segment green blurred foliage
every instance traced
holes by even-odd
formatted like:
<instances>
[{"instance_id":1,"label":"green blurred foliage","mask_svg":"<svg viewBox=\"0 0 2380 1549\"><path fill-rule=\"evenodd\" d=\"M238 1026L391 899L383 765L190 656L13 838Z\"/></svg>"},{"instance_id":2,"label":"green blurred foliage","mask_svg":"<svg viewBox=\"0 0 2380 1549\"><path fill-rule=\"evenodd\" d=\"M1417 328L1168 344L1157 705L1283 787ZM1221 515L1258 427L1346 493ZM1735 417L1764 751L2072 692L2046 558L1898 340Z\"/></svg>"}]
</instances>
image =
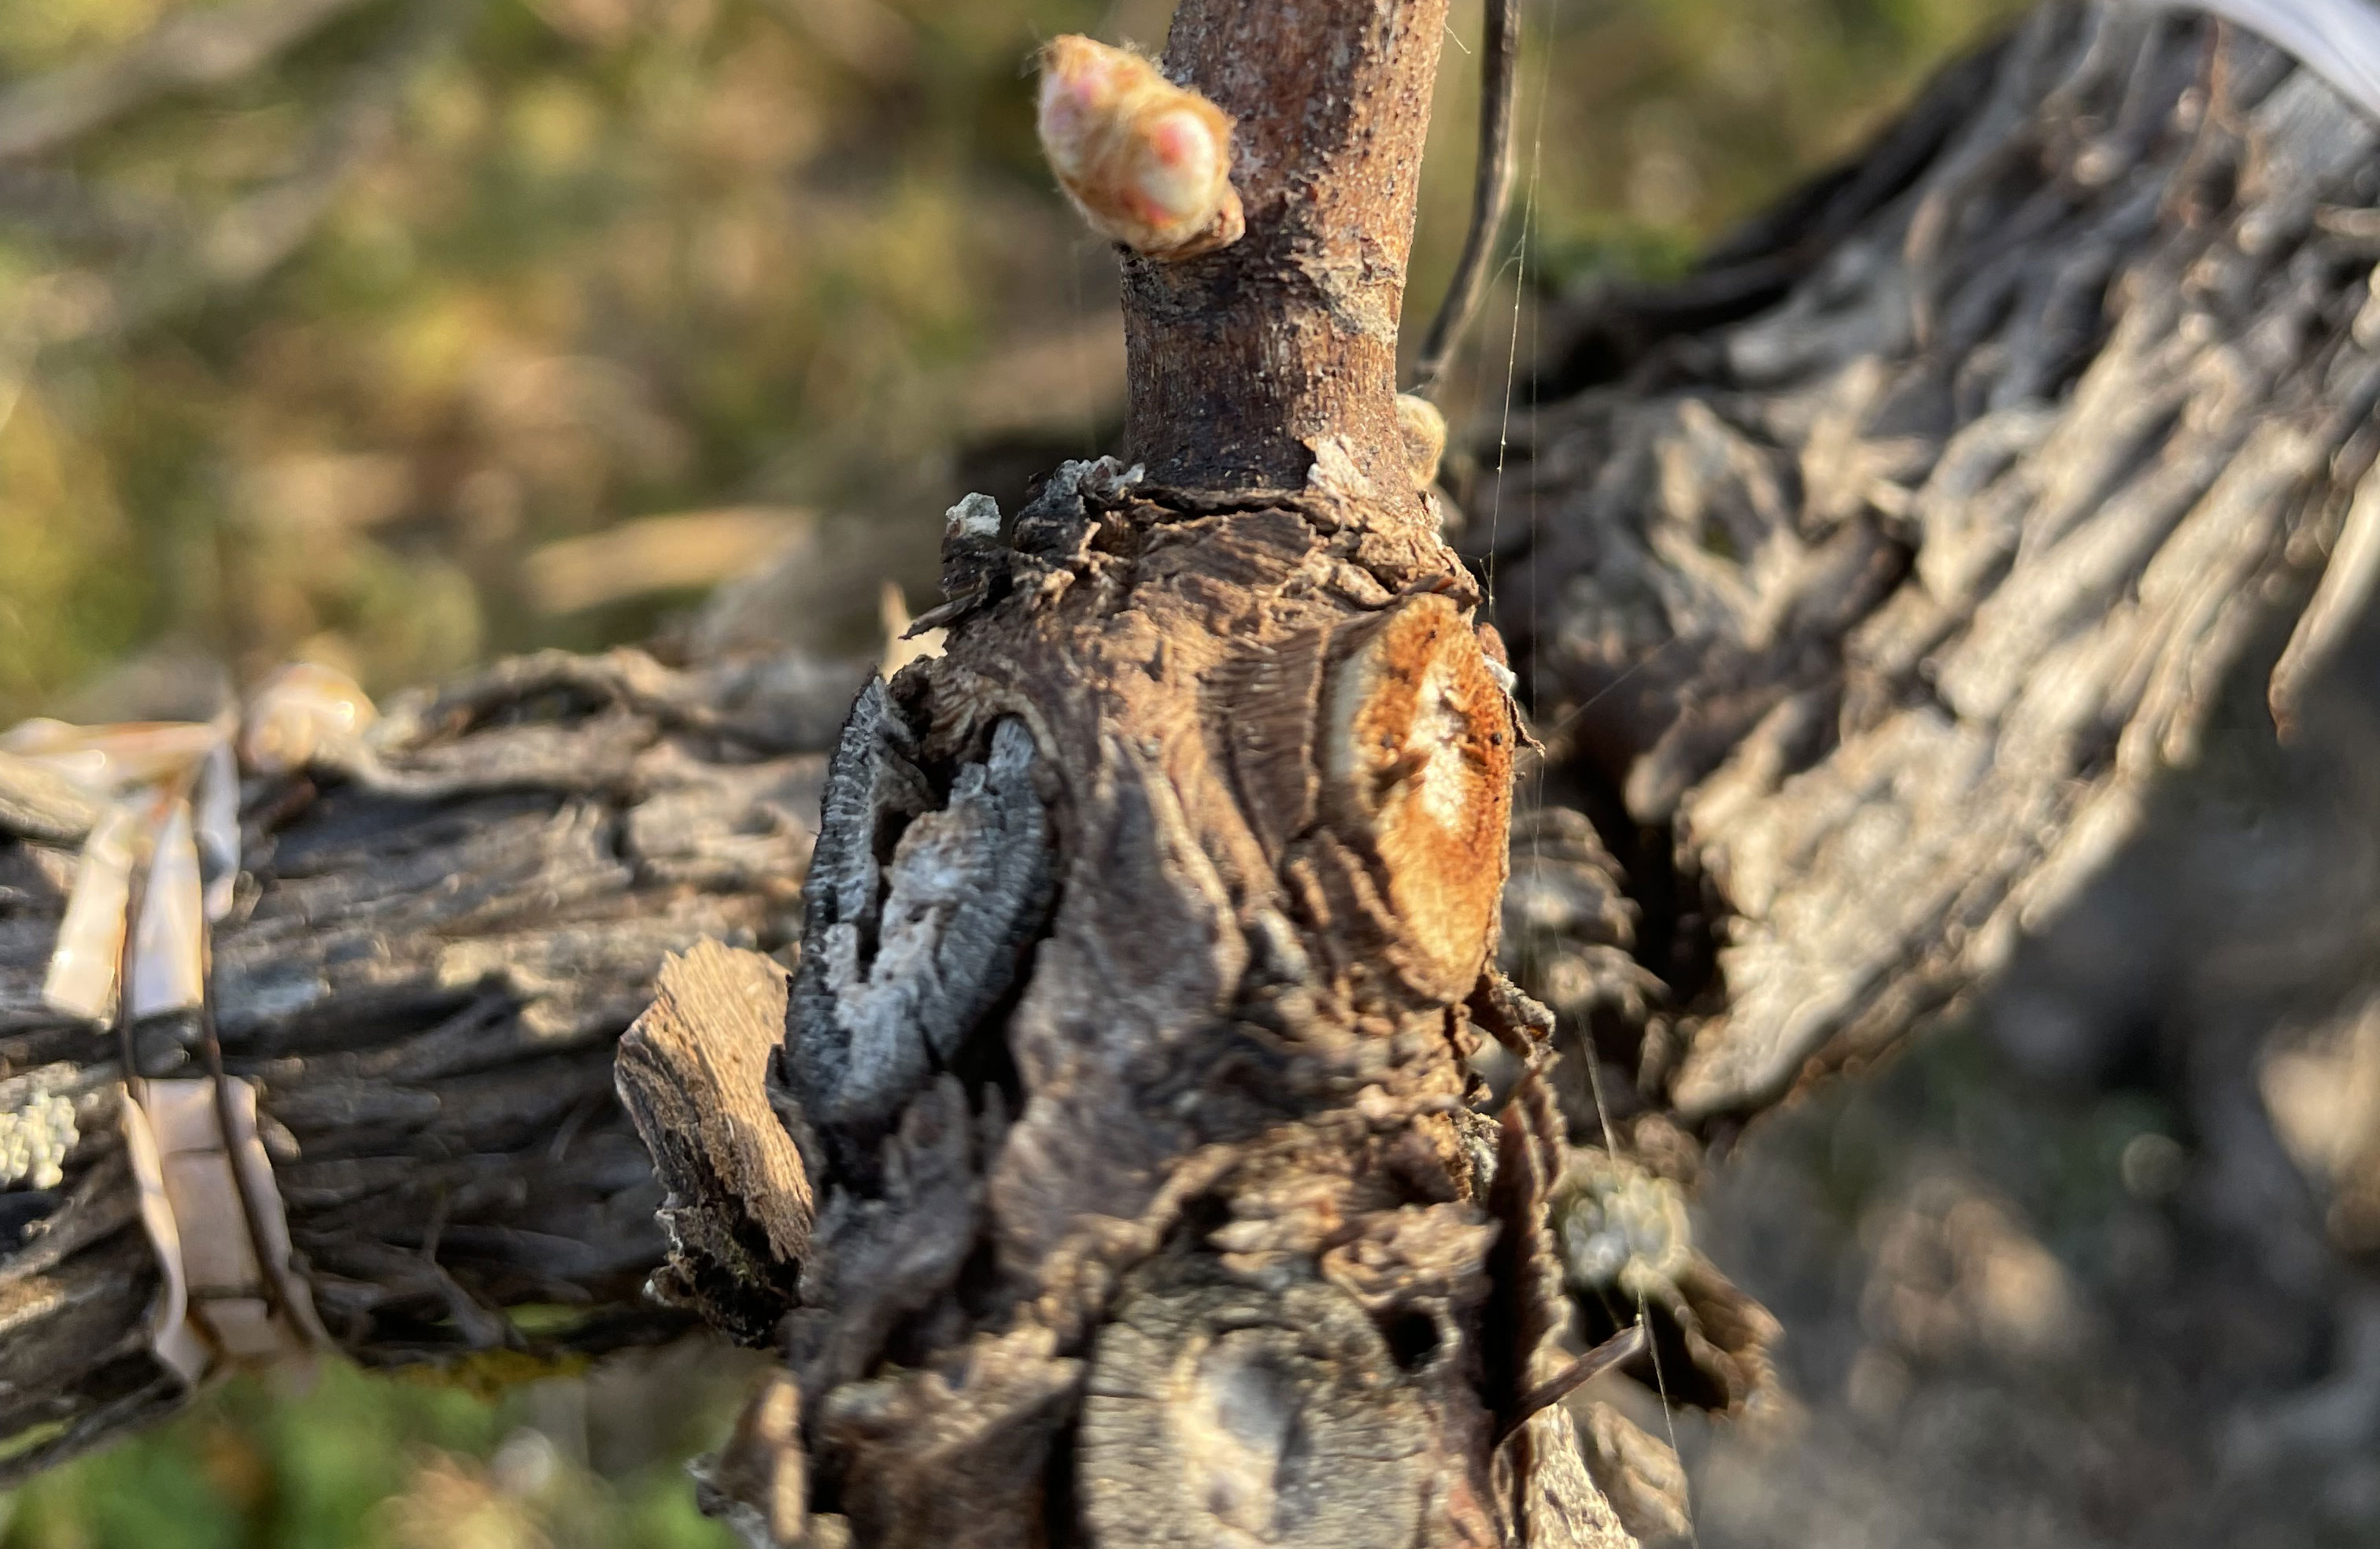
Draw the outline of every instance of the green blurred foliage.
<instances>
[{"instance_id":1,"label":"green blurred foliage","mask_svg":"<svg viewBox=\"0 0 2380 1549\"><path fill-rule=\"evenodd\" d=\"M497 651L641 637L695 593L600 574L601 604L562 599L541 581L569 543L633 518L709 511L820 512L846 537L884 533L928 553L960 480L1002 445L1042 457L1099 450L1120 421L1123 366L1111 260L1050 191L1030 134L1029 60L1038 40L1064 30L1157 44L1167 0L358 0L329 25L231 81L149 98L34 156L0 160L0 720L56 707L135 653L212 654L248 678L298 653L347 666L377 689L443 674ZM1512 354L1530 353L1522 299L1606 274L1674 271L1710 235L1859 140L1943 58L2012 11L2014 0L1527 0L1520 177L1526 252L1475 333L1453 417L1493 424ZM5 1503L6 1545L717 1544L671 1461L722 1422L720 1398L687 1400L687 1433L613 1469L569 1461L533 1491L521 1482L518 1407L337 1372L296 1404L251 1384L222 1391L170 1429L51 1476ZM104 58L176 17L258 15L288 0L0 0L0 134L45 75ZM1416 313L1433 302L1460 244L1469 185L1477 1L1456 0L1412 278ZM721 573L759 557L729 547Z\"/></svg>"},{"instance_id":2,"label":"green blurred foliage","mask_svg":"<svg viewBox=\"0 0 2380 1549\"><path fill-rule=\"evenodd\" d=\"M686 1348L624 1359L593 1380L556 1376L497 1397L425 1379L375 1377L346 1367L326 1369L310 1386L244 1378L212 1390L172 1424L44 1477L0 1502L0 1544L20 1549L730 1549L733 1536L698 1514L681 1460L718 1439L756 1360Z\"/></svg>"}]
</instances>

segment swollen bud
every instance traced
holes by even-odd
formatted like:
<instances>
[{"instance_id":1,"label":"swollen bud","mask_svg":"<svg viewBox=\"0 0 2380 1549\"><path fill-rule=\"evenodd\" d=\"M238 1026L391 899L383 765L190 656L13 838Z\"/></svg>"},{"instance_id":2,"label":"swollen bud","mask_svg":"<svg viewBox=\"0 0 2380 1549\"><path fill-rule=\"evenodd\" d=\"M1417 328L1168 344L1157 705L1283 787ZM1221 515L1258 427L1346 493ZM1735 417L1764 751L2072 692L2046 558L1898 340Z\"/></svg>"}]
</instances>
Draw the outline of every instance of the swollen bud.
<instances>
[{"instance_id":1,"label":"swollen bud","mask_svg":"<svg viewBox=\"0 0 2380 1549\"><path fill-rule=\"evenodd\" d=\"M1172 84L1141 56L1075 34L1054 39L1042 52L1038 125L1041 143L1060 183L1095 229L1148 257L1172 260L1196 256L1235 241L1245 229L1240 201L1229 179L1232 119L1205 96Z\"/></svg>"}]
</instances>

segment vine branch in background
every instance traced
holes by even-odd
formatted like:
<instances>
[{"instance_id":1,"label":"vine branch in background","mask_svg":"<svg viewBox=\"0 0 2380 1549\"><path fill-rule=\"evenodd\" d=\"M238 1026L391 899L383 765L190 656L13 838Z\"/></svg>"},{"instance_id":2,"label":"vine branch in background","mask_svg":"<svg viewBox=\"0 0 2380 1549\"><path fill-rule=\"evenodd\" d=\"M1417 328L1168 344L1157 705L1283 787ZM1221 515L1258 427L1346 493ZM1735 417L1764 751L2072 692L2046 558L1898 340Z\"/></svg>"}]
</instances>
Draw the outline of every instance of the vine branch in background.
<instances>
[{"instance_id":1,"label":"vine branch in background","mask_svg":"<svg viewBox=\"0 0 2380 1549\"><path fill-rule=\"evenodd\" d=\"M1434 395L1482 295L1490 270L1493 249L1508 209L1514 167L1511 137L1516 111L1521 0L1486 0L1483 21L1480 116L1470 224L1453 276L1417 352L1410 390L1425 398Z\"/></svg>"}]
</instances>

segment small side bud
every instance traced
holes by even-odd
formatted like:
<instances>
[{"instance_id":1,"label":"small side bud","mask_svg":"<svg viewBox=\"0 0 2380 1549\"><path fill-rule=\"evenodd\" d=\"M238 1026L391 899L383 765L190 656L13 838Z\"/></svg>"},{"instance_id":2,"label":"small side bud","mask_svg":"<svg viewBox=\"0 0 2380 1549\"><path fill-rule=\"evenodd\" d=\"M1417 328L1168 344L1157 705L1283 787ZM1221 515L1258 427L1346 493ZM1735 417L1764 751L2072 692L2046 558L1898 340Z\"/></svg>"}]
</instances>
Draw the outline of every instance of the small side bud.
<instances>
[{"instance_id":1,"label":"small side bud","mask_svg":"<svg viewBox=\"0 0 2380 1549\"><path fill-rule=\"evenodd\" d=\"M1075 34L1054 39L1042 52L1038 126L1044 152L1062 188L1096 230L1152 258L1178 261L1237 241L1245 228L1242 206L1230 180L1232 119L1206 97L1168 82L1148 61L1136 55Z\"/></svg>"},{"instance_id":2,"label":"small side bud","mask_svg":"<svg viewBox=\"0 0 2380 1549\"><path fill-rule=\"evenodd\" d=\"M1427 486L1437 481L1449 433L1442 414L1431 401L1415 395L1400 393L1394 400L1395 414L1407 461L1417 485Z\"/></svg>"},{"instance_id":3,"label":"small side bud","mask_svg":"<svg viewBox=\"0 0 2380 1549\"><path fill-rule=\"evenodd\" d=\"M354 757L379 712L358 685L338 670L310 662L285 665L257 689L249 701L239 732L238 751L242 763L258 774L292 773L314 762L336 762Z\"/></svg>"}]
</instances>

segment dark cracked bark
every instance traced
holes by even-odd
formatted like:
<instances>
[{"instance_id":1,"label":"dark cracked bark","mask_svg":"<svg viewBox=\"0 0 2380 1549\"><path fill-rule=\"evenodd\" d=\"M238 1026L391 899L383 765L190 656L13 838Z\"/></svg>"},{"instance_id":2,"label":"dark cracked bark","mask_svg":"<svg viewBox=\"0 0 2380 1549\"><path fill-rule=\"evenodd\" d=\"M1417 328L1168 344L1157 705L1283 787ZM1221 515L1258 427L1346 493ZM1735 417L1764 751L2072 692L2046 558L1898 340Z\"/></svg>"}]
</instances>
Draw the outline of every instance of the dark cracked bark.
<instances>
[{"instance_id":1,"label":"dark cracked bark","mask_svg":"<svg viewBox=\"0 0 2380 1549\"><path fill-rule=\"evenodd\" d=\"M856 677L791 660L679 676L629 652L606 658L531 657L393 708L380 761L355 771L249 784L243 896L216 939L217 991L227 1068L259 1082L278 1184L323 1321L341 1352L373 1367L492 1356L502 1369L674 1335L690 1320L640 1296L665 1250L651 1166L613 1092L613 1043L647 1005L663 955L711 939L764 950L788 945L799 927L798 880L812 841L825 742ZM188 1395L147 1353L146 1315L159 1281L115 1122L121 1086L113 1037L45 1009L40 989L90 803L12 760L0 762L0 1106L8 1120L69 1104L75 1128L57 1187L0 1191L0 1481L23 1475L174 1410ZM147 1075L189 1073L193 1028L164 1019L139 1030Z\"/></svg>"}]
</instances>

